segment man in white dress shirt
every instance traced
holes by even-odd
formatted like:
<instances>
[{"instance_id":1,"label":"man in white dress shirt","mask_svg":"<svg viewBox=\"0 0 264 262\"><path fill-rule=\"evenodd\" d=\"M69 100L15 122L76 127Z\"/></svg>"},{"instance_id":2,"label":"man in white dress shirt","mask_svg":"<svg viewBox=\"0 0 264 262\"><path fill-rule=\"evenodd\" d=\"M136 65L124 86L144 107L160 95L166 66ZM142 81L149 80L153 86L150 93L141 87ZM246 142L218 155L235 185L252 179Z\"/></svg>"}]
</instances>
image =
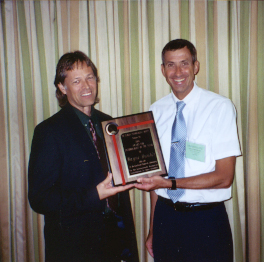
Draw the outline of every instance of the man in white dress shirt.
<instances>
[{"instance_id":1,"label":"man in white dress shirt","mask_svg":"<svg viewBox=\"0 0 264 262\"><path fill-rule=\"evenodd\" d=\"M217 261L224 262L233 261L233 251L232 236L224 202L231 198L231 187L234 176L236 157L241 155L237 132L235 108L230 100L226 98L197 86L194 80L195 76L199 71L196 50L192 43L183 39L177 39L169 42L163 49L161 71L172 90L170 94L155 102L150 108L153 112L166 165L170 179L157 176L149 178L140 178L136 187L142 190L151 191L151 217L149 233L146 243L147 249L156 261L186 261L190 262L199 261ZM184 153L184 174L176 175L170 172L171 145L172 141L172 128L177 109L176 105L177 101L183 101L185 105L182 111L186 127L186 139ZM177 201L171 201L168 191L183 192Z\"/></svg>"}]
</instances>

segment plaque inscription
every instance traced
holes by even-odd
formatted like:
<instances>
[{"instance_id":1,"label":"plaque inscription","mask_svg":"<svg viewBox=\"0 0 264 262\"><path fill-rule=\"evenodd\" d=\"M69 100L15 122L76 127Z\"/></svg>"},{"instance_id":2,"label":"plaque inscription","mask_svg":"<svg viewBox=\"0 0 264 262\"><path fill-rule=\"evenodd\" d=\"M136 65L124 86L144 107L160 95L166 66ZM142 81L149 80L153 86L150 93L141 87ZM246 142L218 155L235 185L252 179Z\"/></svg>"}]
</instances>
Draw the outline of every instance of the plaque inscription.
<instances>
[{"instance_id":1,"label":"plaque inscription","mask_svg":"<svg viewBox=\"0 0 264 262\"><path fill-rule=\"evenodd\" d=\"M150 129L148 127L147 129L139 130L125 133L121 135L122 142L125 155L130 176L131 175L135 175L140 174L147 173L151 171L160 169L156 154Z\"/></svg>"}]
</instances>

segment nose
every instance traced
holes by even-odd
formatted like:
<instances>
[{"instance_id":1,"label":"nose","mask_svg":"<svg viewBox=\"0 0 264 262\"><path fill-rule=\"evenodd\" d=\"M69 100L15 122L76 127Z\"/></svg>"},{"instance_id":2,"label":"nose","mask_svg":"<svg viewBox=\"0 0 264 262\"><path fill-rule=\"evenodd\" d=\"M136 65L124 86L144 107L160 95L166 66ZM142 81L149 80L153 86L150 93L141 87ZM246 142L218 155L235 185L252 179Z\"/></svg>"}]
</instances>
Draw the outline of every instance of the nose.
<instances>
[{"instance_id":1,"label":"nose","mask_svg":"<svg viewBox=\"0 0 264 262\"><path fill-rule=\"evenodd\" d=\"M181 74L181 67L179 66L175 66L175 74L176 76L180 76Z\"/></svg>"},{"instance_id":2,"label":"nose","mask_svg":"<svg viewBox=\"0 0 264 262\"><path fill-rule=\"evenodd\" d=\"M87 89L90 88L90 84L88 80L84 80L83 86L85 86L83 87Z\"/></svg>"}]
</instances>

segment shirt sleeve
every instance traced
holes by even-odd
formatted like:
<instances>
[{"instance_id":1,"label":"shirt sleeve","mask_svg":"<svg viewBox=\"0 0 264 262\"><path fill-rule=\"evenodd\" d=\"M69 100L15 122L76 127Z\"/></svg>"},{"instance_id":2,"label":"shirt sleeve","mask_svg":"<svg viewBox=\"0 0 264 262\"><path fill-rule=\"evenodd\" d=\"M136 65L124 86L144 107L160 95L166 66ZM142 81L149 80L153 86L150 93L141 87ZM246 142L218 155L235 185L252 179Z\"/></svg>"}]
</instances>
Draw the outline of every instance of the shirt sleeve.
<instances>
[{"instance_id":1,"label":"shirt sleeve","mask_svg":"<svg viewBox=\"0 0 264 262\"><path fill-rule=\"evenodd\" d=\"M215 159L221 159L227 157L234 156L238 156L241 154L238 136L237 130L236 119L236 114L235 107L229 99L227 99L217 105L215 109L214 119L215 123L214 127L213 140L212 142L213 146L212 148Z\"/></svg>"}]
</instances>

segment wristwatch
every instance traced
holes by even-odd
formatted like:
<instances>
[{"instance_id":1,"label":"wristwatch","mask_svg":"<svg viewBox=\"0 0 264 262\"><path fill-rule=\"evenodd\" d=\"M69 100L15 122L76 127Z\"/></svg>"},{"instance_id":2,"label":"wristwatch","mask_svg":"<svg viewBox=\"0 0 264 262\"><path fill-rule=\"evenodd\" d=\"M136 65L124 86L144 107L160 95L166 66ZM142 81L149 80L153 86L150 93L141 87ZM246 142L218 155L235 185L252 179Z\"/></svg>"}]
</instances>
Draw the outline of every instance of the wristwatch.
<instances>
[{"instance_id":1,"label":"wristwatch","mask_svg":"<svg viewBox=\"0 0 264 262\"><path fill-rule=\"evenodd\" d=\"M168 189L172 190L176 190L177 188L176 181L174 177L170 177L168 178L172 181L172 185L171 188Z\"/></svg>"}]
</instances>

